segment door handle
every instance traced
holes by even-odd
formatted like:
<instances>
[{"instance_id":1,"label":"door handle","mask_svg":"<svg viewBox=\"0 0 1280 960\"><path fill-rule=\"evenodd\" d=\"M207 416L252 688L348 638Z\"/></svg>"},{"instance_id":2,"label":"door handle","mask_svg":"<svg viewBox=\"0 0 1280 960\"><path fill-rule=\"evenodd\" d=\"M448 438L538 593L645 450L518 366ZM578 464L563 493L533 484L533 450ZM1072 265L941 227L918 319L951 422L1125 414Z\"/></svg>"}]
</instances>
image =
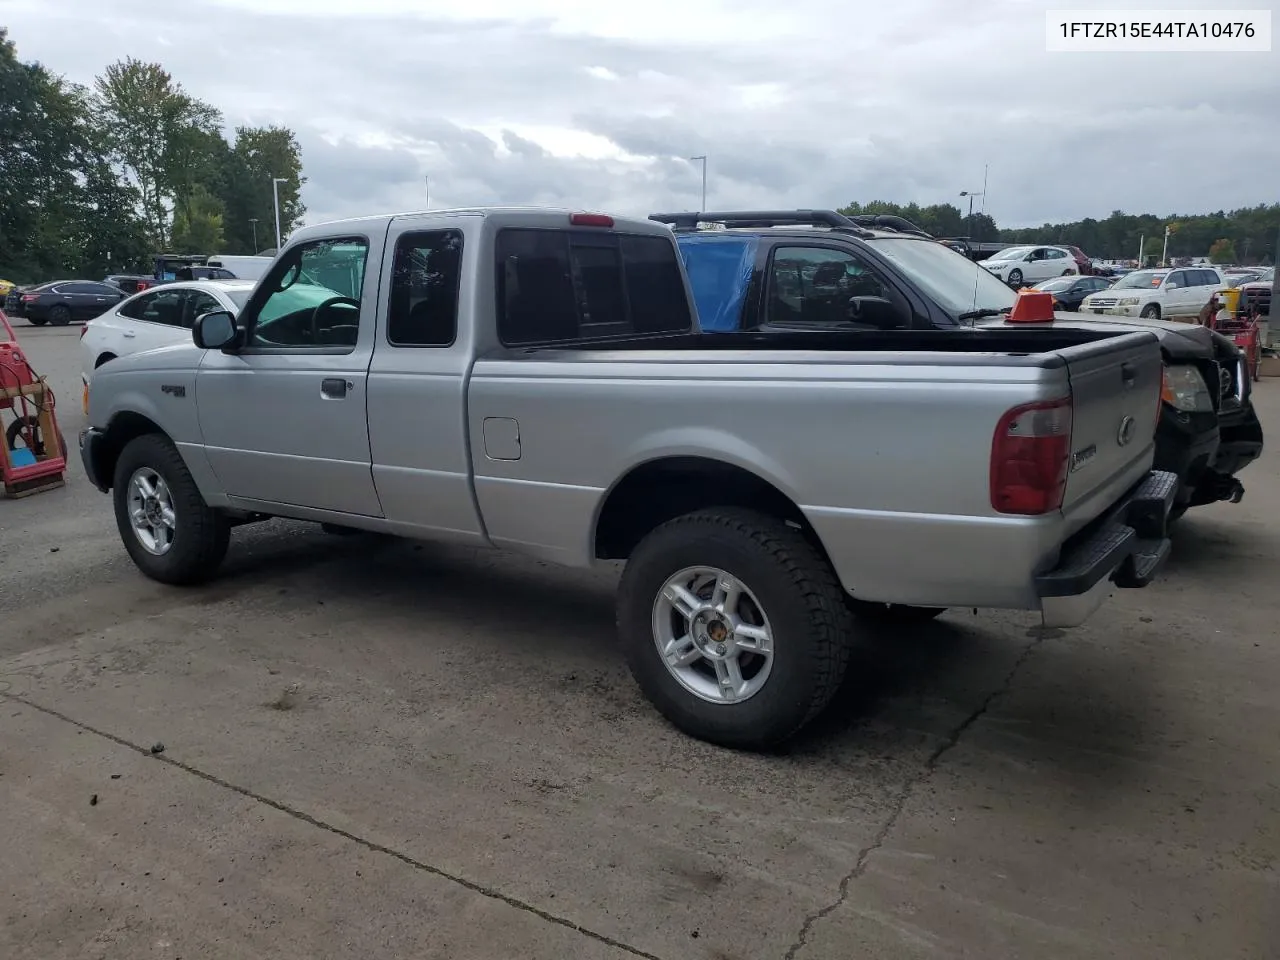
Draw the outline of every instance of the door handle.
<instances>
[{"instance_id":1,"label":"door handle","mask_svg":"<svg viewBox=\"0 0 1280 960\"><path fill-rule=\"evenodd\" d=\"M324 378L321 384L321 397L327 399L338 399L345 398L349 389L353 388L354 384L341 378Z\"/></svg>"},{"instance_id":2,"label":"door handle","mask_svg":"<svg viewBox=\"0 0 1280 960\"><path fill-rule=\"evenodd\" d=\"M136 335L136 333L132 331L124 331L121 335L125 338L134 338Z\"/></svg>"}]
</instances>

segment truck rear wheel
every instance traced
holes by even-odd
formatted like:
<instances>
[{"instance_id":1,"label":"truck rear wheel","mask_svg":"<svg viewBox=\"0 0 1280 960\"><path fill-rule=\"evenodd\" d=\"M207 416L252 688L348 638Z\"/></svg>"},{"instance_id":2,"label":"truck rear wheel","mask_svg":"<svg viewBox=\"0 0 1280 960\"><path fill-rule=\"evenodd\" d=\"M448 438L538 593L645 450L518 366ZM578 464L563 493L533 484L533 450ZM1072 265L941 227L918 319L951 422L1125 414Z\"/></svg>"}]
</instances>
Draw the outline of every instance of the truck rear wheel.
<instances>
[{"instance_id":1,"label":"truck rear wheel","mask_svg":"<svg viewBox=\"0 0 1280 960\"><path fill-rule=\"evenodd\" d=\"M698 738L729 747L762 749L774 746L797 732L833 698L847 668L853 625L841 587L831 567L801 533L773 517L744 510L704 510L671 520L651 532L637 547L626 566L618 596L618 630L631 671L645 695L676 727Z\"/></svg>"},{"instance_id":2,"label":"truck rear wheel","mask_svg":"<svg viewBox=\"0 0 1280 960\"><path fill-rule=\"evenodd\" d=\"M206 505L178 450L166 436L148 433L127 442L116 464L112 493L118 528L124 545L136 565L147 576L164 583L179 585L198 583L212 577L225 555L229 544L230 524L226 517Z\"/></svg>"}]
</instances>

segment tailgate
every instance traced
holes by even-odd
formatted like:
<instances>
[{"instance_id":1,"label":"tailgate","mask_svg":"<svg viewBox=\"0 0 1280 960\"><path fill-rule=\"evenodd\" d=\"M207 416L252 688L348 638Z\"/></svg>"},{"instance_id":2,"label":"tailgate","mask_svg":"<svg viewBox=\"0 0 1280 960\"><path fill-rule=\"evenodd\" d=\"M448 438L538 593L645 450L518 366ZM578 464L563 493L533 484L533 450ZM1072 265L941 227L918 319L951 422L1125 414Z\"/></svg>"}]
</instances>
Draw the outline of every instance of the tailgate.
<instances>
[{"instance_id":1,"label":"tailgate","mask_svg":"<svg viewBox=\"0 0 1280 960\"><path fill-rule=\"evenodd\" d=\"M1135 332L1059 351L1068 364L1072 401L1071 449L1063 507L1064 512L1090 495L1121 480L1136 482L1151 465L1163 378L1163 362L1158 342L1153 334Z\"/></svg>"}]
</instances>

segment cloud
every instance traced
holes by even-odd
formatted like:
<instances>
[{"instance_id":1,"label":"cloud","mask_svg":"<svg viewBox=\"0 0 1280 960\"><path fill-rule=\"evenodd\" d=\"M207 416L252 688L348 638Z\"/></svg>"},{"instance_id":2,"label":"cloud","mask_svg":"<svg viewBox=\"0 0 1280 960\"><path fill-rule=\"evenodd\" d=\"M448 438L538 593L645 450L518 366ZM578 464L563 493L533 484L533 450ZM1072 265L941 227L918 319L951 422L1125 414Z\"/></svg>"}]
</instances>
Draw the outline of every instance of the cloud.
<instances>
[{"instance_id":1,"label":"cloud","mask_svg":"<svg viewBox=\"0 0 1280 960\"><path fill-rule=\"evenodd\" d=\"M1280 105L1275 98L1276 55L1048 55L1044 49L1044 12L1053 2L908 0L881 6L837 0L644 0L472 0L463 5L407 0L187 0L180 23L156 23L152 0L101 0L92 13L81 0L8 0L7 22L21 52L82 83L125 54L162 61L191 92L221 107L229 124L284 123L297 131L303 150L309 221L422 206L428 176L432 205L543 203L634 213L698 206L702 169L687 158L707 154L709 207L829 206L870 199L959 203L959 191L981 189L984 164L991 168L986 210L1006 226L1108 214L1111 210L1191 212L1249 205L1274 198L1273 170L1280 166Z\"/></svg>"}]
</instances>

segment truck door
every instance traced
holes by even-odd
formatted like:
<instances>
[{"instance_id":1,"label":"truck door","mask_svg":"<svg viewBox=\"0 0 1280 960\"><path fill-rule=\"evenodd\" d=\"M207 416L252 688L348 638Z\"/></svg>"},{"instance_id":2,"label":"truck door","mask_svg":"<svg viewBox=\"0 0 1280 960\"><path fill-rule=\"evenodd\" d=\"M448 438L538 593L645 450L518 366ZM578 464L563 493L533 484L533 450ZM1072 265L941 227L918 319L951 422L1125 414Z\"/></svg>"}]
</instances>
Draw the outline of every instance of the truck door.
<instances>
[{"instance_id":1,"label":"truck door","mask_svg":"<svg viewBox=\"0 0 1280 960\"><path fill-rule=\"evenodd\" d=\"M352 235L307 241L285 251L240 314L245 344L234 352L206 351L197 376L196 392L200 423L208 458L226 492L233 497L370 516L382 515L372 476L366 408L366 389L375 333L374 312L384 237Z\"/></svg>"},{"instance_id":2,"label":"truck door","mask_svg":"<svg viewBox=\"0 0 1280 960\"><path fill-rule=\"evenodd\" d=\"M376 489L386 517L410 529L465 542L485 542L472 492L470 446L466 415L465 393L475 337L474 325L459 324L459 314L470 315L470 287L461 283L465 264L479 255L476 245L465 243L468 220L454 217L438 225L418 219L393 222L386 241L392 258L390 276L378 305L377 344L373 354L368 387L369 438Z\"/></svg>"}]
</instances>

